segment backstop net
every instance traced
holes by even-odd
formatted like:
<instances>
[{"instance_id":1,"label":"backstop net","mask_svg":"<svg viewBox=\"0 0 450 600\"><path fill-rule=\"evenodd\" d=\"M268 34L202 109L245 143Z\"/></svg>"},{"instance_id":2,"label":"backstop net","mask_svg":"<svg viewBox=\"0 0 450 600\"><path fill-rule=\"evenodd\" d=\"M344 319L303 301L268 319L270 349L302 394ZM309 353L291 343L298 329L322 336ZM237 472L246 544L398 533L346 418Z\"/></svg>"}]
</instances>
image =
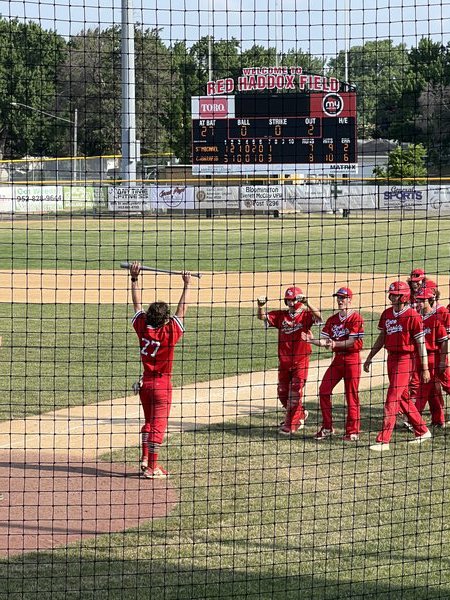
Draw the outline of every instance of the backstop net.
<instances>
[{"instance_id":1,"label":"backstop net","mask_svg":"<svg viewBox=\"0 0 450 600\"><path fill-rule=\"evenodd\" d=\"M449 476L447 464L450 302L450 5L448 0L365 0L248 3L231 1L74 3L9 0L0 17L0 370L0 598L129 599L450 598Z\"/></svg>"}]
</instances>

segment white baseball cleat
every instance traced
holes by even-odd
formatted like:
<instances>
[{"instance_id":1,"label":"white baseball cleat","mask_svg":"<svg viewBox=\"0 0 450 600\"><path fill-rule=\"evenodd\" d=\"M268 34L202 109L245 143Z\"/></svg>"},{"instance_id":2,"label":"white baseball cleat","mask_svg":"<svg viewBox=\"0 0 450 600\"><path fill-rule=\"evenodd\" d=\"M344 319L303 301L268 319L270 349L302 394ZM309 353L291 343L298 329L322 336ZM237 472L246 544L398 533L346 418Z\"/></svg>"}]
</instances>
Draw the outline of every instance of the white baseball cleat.
<instances>
[{"instance_id":1,"label":"white baseball cleat","mask_svg":"<svg viewBox=\"0 0 450 600\"><path fill-rule=\"evenodd\" d=\"M419 436L417 436L414 440L410 440L408 443L412 445L417 445L422 443L432 438L432 434L428 429L423 435Z\"/></svg>"},{"instance_id":2,"label":"white baseball cleat","mask_svg":"<svg viewBox=\"0 0 450 600\"><path fill-rule=\"evenodd\" d=\"M390 447L389 443L378 442L369 446L369 449L376 452L382 452L389 451Z\"/></svg>"}]
</instances>

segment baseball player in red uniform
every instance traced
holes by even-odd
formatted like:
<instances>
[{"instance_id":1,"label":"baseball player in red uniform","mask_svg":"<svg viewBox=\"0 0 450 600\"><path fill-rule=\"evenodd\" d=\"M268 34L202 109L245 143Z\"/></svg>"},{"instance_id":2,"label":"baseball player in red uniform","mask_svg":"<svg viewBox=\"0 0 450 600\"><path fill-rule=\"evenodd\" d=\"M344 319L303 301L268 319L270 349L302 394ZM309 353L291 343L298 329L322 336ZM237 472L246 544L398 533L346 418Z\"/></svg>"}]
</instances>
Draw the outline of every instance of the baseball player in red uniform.
<instances>
[{"instance_id":1,"label":"baseball player in red uniform","mask_svg":"<svg viewBox=\"0 0 450 600\"><path fill-rule=\"evenodd\" d=\"M447 366L446 362L448 349L448 336L447 331L438 315L434 300L435 298L435 290L429 287L425 287L416 294L417 308L422 315L430 376L430 381L426 383L422 381L419 387L416 403L417 410L422 414L427 403L429 404L432 421L432 425L441 428L445 426L445 417L442 403L438 393L436 383L439 388L439 381L438 374L444 372Z\"/></svg>"},{"instance_id":2,"label":"baseball player in red uniform","mask_svg":"<svg viewBox=\"0 0 450 600\"><path fill-rule=\"evenodd\" d=\"M424 287L427 280L424 270L420 269L413 269L408 279L408 283L410 290L410 298L409 305L413 308L417 310L417 303L416 299L417 295ZM415 402L420 384L420 374L418 370L414 368L409 384L409 392L411 399ZM412 431L407 418L404 423L405 426Z\"/></svg>"},{"instance_id":3,"label":"baseball player in red uniform","mask_svg":"<svg viewBox=\"0 0 450 600\"><path fill-rule=\"evenodd\" d=\"M424 270L420 269L413 269L410 274L408 279L408 283L410 290L410 299L409 303L412 308L416 308L416 294L424 287L427 280Z\"/></svg>"},{"instance_id":4,"label":"baseball player in red uniform","mask_svg":"<svg viewBox=\"0 0 450 600\"><path fill-rule=\"evenodd\" d=\"M278 339L278 353L279 363L277 392L279 400L286 410L284 423L279 431L284 435L292 435L304 427L304 423L308 416L308 412L304 409L302 399L304 386L307 378L311 351L311 345L302 339L301 332L310 333L311 326L321 322L321 313L309 303L301 288L295 287L290 287L286 290L284 299L287 309L266 312L263 306L267 303L267 298L258 298L257 302L258 306L257 318L265 322L267 327L273 327L279 330Z\"/></svg>"},{"instance_id":5,"label":"baseball player in red uniform","mask_svg":"<svg viewBox=\"0 0 450 600\"><path fill-rule=\"evenodd\" d=\"M408 387L411 375L415 367L414 354L416 347L422 368L422 381L427 384L430 380L430 374L428 368L428 358L425 345L422 320L418 312L409 306L410 290L407 283L400 281L395 281L390 285L387 293L392 306L386 309L381 315L378 326L380 332L364 364L364 370L368 373L374 356L385 346L388 353L387 367L389 380L389 387L384 408L384 417L382 430L377 437L377 443L370 446L371 450L381 452L389 449L389 444L399 408L406 415L415 432L416 438L410 442L417 444L431 438L431 434L412 400L409 395Z\"/></svg>"},{"instance_id":6,"label":"baseball player in red uniform","mask_svg":"<svg viewBox=\"0 0 450 600\"><path fill-rule=\"evenodd\" d=\"M320 405L322 416L322 426L315 436L316 440L320 441L334 434L331 399L333 389L343 378L347 405L346 432L343 441L354 442L359 441L360 423L359 385L361 373L361 364L360 353L363 344L364 324L361 314L351 309L353 294L351 289L342 287L332 296L336 297L339 310L327 320L321 334L322 339L316 340L309 336L309 341L316 346L330 348L334 353L333 361L325 373L319 389Z\"/></svg>"},{"instance_id":7,"label":"baseball player in red uniform","mask_svg":"<svg viewBox=\"0 0 450 600\"><path fill-rule=\"evenodd\" d=\"M450 313L449 309L439 303L440 293L436 282L430 280L426 280L425 288L434 292L434 298L430 298L429 301L430 305L435 309L439 320L446 330L448 336L450 336ZM443 389L448 396L450 393L450 369L448 365L448 357L446 357L446 369L438 369L435 382L436 392L442 407L445 405L442 393Z\"/></svg>"},{"instance_id":8,"label":"baseball player in red uniform","mask_svg":"<svg viewBox=\"0 0 450 600\"><path fill-rule=\"evenodd\" d=\"M145 423L141 430L142 438L142 450L141 467L144 477L151 479L163 479L169 476L168 472L158 464L158 454L166 433L172 398L172 386L171 379L175 346L184 332L183 319L186 313L189 297L190 272L184 272L182 276L184 285L175 315L171 317L169 306L164 302L153 302L144 312L141 302L141 292L138 286L138 278L141 266L139 262L133 262L130 267L132 297L135 313L132 323L139 339L141 360L143 367L142 385L139 392L145 418Z\"/></svg>"}]
</instances>

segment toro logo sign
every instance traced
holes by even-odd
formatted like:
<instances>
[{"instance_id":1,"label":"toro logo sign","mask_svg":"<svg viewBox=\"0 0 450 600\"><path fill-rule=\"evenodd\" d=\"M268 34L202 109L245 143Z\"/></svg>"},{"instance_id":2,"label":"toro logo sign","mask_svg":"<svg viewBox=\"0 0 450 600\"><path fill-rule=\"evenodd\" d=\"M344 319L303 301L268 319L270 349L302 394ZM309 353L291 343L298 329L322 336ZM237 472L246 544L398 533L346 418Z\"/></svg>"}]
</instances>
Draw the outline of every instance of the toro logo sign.
<instances>
[{"instance_id":1,"label":"toro logo sign","mask_svg":"<svg viewBox=\"0 0 450 600\"><path fill-rule=\"evenodd\" d=\"M322 104L323 112L329 116L338 116L342 111L344 107L344 103L342 98L339 94L335 93L331 93L323 96Z\"/></svg>"},{"instance_id":2,"label":"toro logo sign","mask_svg":"<svg viewBox=\"0 0 450 600\"><path fill-rule=\"evenodd\" d=\"M199 105L199 114L200 118L222 118L228 116L228 98L217 98L207 97L205 98L200 98Z\"/></svg>"}]
</instances>

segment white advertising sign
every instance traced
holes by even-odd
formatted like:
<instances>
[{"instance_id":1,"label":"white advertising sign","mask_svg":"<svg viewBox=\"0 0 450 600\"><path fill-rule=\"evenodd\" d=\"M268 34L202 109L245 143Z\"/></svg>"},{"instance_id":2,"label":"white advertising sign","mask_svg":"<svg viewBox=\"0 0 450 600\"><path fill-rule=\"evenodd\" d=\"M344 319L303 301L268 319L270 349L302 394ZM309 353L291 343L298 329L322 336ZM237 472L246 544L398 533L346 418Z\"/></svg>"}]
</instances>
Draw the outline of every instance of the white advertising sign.
<instances>
[{"instance_id":1,"label":"white advertising sign","mask_svg":"<svg viewBox=\"0 0 450 600\"><path fill-rule=\"evenodd\" d=\"M195 188L195 208L198 209L214 208L219 209L239 209L239 189L237 186L229 187L217 187L214 186L210 187L201 187Z\"/></svg>"},{"instance_id":2,"label":"white advertising sign","mask_svg":"<svg viewBox=\"0 0 450 600\"><path fill-rule=\"evenodd\" d=\"M150 187L125 186L121 187L108 187L108 210L115 212L138 212L149 211L152 209Z\"/></svg>"},{"instance_id":3,"label":"white advertising sign","mask_svg":"<svg viewBox=\"0 0 450 600\"><path fill-rule=\"evenodd\" d=\"M63 188L55 186L14 186L14 212L23 213L33 213L56 212L63 209Z\"/></svg>"},{"instance_id":4,"label":"white advertising sign","mask_svg":"<svg viewBox=\"0 0 450 600\"><path fill-rule=\"evenodd\" d=\"M13 213L13 186L0 185L0 213Z\"/></svg>"},{"instance_id":5,"label":"white advertising sign","mask_svg":"<svg viewBox=\"0 0 450 600\"><path fill-rule=\"evenodd\" d=\"M413 210L427 210L427 186L380 186L379 191L379 208L383 210L402 210L406 209Z\"/></svg>"},{"instance_id":6,"label":"white advertising sign","mask_svg":"<svg viewBox=\"0 0 450 600\"><path fill-rule=\"evenodd\" d=\"M437 216L441 215L450 214L450 187L433 187L428 188L427 199L427 208L428 212Z\"/></svg>"},{"instance_id":7,"label":"white advertising sign","mask_svg":"<svg viewBox=\"0 0 450 600\"><path fill-rule=\"evenodd\" d=\"M305 212L326 212L332 209L331 189L329 184L316 184L318 185L298 186L285 186L285 194L284 209Z\"/></svg>"},{"instance_id":8,"label":"white advertising sign","mask_svg":"<svg viewBox=\"0 0 450 600\"><path fill-rule=\"evenodd\" d=\"M281 210L283 205L283 186L279 185L272 185L262 186L249 185L240 187L241 210Z\"/></svg>"},{"instance_id":9,"label":"white advertising sign","mask_svg":"<svg viewBox=\"0 0 450 600\"><path fill-rule=\"evenodd\" d=\"M158 211L172 209L180 209L182 210L195 208L194 195L194 187L180 186L175 185L173 186L156 186L151 188L151 201L154 209L157 209Z\"/></svg>"}]
</instances>

